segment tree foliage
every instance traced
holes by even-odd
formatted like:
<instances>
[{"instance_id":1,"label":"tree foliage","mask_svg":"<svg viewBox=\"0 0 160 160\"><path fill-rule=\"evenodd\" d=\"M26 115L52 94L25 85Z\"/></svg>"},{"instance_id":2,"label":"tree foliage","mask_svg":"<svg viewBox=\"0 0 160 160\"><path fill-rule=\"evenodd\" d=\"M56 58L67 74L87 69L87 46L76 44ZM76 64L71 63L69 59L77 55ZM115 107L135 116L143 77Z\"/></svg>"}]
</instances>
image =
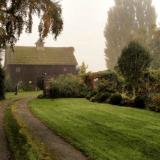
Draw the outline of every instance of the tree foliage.
<instances>
[{"instance_id":1,"label":"tree foliage","mask_svg":"<svg viewBox=\"0 0 160 160\"><path fill-rule=\"evenodd\" d=\"M108 15L108 22L105 29L106 47L105 53L106 55L106 59L107 65L109 69L113 69L117 63L118 57L120 57L122 49L131 41L135 40L140 42L143 44L147 43L145 42L151 34L154 27L156 23L156 18L155 9L152 5L152 0L115 0L115 6L110 9Z\"/></svg>"},{"instance_id":2,"label":"tree foliage","mask_svg":"<svg viewBox=\"0 0 160 160\"><path fill-rule=\"evenodd\" d=\"M85 64L85 62L82 62L81 66L79 68L79 75L83 75L87 73L88 65Z\"/></svg>"},{"instance_id":3,"label":"tree foliage","mask_svg":"<svg viewBox=\"0 0 160 160\"><path fill-rule=\"evenodd\" d=\"M160 28L156 28L154 31L153 29L152 38L149 43L149 47L151 54L152 59L151 68L154 69L160 69Z\"/></svg>"},{"instance_id":4,"label":"tree foliage","mask_svg":"<svg viewBox=\"0 0 160 160\"><path fill-rule=\"evenodd\" d=\"M33 18L34 15L38 15L40 19L40 24L39 22L38 28L40 39L44 39L48 34L50 31L54 36L55 38L59 35L61 31L63 26L63 22L61 16L61 7L58 2L57 2L50 0L0 0L0 48L4 48L8 42L12 47L17 40L21 34L24 28L25 28L26 32L31 33L32 30Z\"/></svg>"},{"instance_id":5,"label":"tree foliage","mask_svg":"<svg viewBox=\"0 0 160 160\"><path fill-rule=\"evenodd\" d=\"M147 48L150 52L152 60L151 64L151 68L154 69L160 69L160 44L159 46L160 42L160 28L159 28L156 26L155 25L148 36L146 36L146 31L141 29L142 30L140 30L135 34L134 35L134 39L139 42Z\"/></svg>"},{"instance_id":6,"label":"tree foliage","mask_svg":"<svg viewBox=\"0 0 160 160\"><path fill-rule=\"evenodd\" d=\"M108 70L103 73L101 75L97 83L97 91L99 92L103 92L116 93L118 91L120 92L122 87L123 81L123 79L114 71Z\"/></svg>"},{"instance_id":7,"label":"tree foliage","mask_svg":"<svg viewBox=\"0 0 160 160\"><path fill-rule=\"evenodd\" d=\"M131 42L127 47L123 49L121 57L118 60L118 67L122 75L123 75L127 82L129 82L132 86L132 87L137 89L139 84L140 80L143 76L144 70L145 72L150 65L151 60L149 52L143 47L138 43L136 42Z\"/></svg>"},{"instance_id":8,"label":"tree foliage","mask_svg":"<svg viewBox=\"0 0 160 160\"><path fill-rule=\"evenodd\" d=\"M151 94L160 93L160 70L153 70L149 69L151 70L146 71L143 76L143 81L142 88L146 89L144 90Z\"/></svg>"}]
</instances>

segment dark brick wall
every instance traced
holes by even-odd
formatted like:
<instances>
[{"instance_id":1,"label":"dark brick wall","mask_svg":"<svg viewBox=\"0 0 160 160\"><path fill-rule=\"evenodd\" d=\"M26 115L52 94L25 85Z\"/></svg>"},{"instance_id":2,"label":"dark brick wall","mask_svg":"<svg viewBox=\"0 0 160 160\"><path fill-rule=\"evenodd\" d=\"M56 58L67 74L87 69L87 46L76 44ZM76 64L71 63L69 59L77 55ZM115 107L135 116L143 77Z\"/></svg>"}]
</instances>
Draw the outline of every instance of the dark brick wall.
<instances>
[{"instance_id":1,"label":"dark brick wall","mask_svg":"<svg viewBox=\"0 0 160 160\"><path fill-rule=\"evenodd\" d=\"M23 83L27 84L30 80L36 87L37 81L40 77L42 77L42 74L45 73L47 74L47 77L57 77L59 75L64 74L68 74L70 73L75 74L76 72L76 66L54 65L8 65L6 70L6 74L10 76L11 82L13 83L14 87L18 82L23 81Z\"/></svg>"}]
</instances>

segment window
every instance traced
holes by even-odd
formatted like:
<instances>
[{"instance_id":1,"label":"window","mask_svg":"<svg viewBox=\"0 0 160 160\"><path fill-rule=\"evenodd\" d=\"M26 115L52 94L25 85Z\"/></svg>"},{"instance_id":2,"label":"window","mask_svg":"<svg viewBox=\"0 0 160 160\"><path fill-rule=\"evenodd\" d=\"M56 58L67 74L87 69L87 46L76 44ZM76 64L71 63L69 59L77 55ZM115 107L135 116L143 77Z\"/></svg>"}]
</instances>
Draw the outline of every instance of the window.
<instances>
[{"instance_id":1,"label":"window","mask_svg":"<svg viewBox=\"0 0 160 160\"><path fill-rule=\"evenodd\" d=\"M66 66L65 68L64 66L64 72L68 71L67 70Z\"/></svg>"},{"instance_id":2,"label":"window","mask_svg":"<svg viewBox=\"0 0 160 160\"><path fill-rule=\"evenodd\" d=\"M20 67L16 67L16 73L20 73L21 71Z\"/></svg>"}]
</instances>

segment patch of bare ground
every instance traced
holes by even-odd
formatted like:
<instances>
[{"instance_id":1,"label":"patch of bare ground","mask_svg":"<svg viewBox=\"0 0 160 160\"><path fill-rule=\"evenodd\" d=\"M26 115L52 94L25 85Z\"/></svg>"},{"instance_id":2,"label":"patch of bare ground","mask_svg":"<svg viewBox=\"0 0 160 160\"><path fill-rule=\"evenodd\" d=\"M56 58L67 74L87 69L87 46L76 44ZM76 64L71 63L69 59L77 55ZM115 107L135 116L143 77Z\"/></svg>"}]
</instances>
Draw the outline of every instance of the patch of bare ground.
<instances>
[{"instance_id":1,"label":"patch of bare ground","mask_svg":"<svg viewBox=\"0 0 160 160\"><path fill-rule=\"evenodd\" d=\"M51 155L54 155L54 159L59 160L87 160L87 156L86 158L80 151L76 149L70 144L66 142L58 136L52 131L45 126L40 120L33 116L29 109L28 110L27 104L30 99L22 99L24 100L19 100L16 104L17 106L13 113L15 117L19 117L26 125L29 130L32 134L33 138L38 140L39 141L43 144L44 144L47 149Z\"/></svg>"}]
</instances>

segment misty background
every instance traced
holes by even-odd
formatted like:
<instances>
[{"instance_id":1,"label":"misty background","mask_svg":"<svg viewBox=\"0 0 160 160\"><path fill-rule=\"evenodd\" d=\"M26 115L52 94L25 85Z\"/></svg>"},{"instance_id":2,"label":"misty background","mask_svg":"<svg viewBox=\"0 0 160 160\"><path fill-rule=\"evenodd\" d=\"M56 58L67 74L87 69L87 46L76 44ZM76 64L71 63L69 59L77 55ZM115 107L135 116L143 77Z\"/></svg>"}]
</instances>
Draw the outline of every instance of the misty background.
<instances>
[{"instance_id":1,"label":"misty background","mask_svg":"<svg viewBox=\"0 0 160 160\"><path fill-rule=\"evenodd\" d=\"M75 49L75 55L78 61L79 65L84 61L89 67L88 69L91 71L97 71L106 69L105 56L104 50L105 46L104 29L107 22L107 15L108 11L114 4L113 0L100 0L102 1L96 0L63 0L59 2L62 6L63 12L64 27L63 31L56 41L55 41L51 35L45 40L45 46L56 47L69 46L73 46ZM19 40L16 45L30 46L34 46L36 41L38 40L38 34L37 29L39 21L37 17L35 17L34 22L32 34L25 34L27 33L22 34ZM155 7L157 14L157 25L160 21L160 0L153 0L153 4Z\"/></svg>"}]
</instances>

